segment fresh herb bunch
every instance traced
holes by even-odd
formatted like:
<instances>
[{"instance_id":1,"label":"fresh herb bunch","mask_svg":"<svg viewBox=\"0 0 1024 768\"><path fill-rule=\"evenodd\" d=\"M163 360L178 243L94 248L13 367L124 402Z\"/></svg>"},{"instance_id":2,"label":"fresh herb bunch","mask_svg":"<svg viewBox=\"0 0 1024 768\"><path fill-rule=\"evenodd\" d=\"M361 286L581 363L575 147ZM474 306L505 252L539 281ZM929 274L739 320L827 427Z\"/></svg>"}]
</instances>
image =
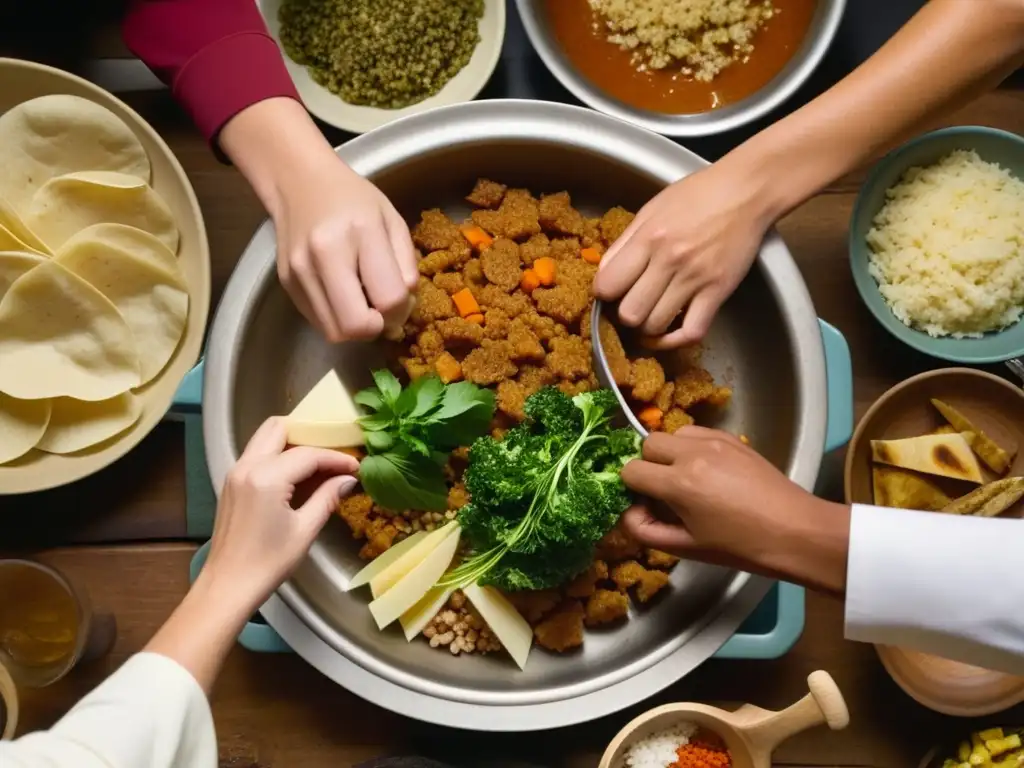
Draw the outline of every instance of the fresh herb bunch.
<instances>
[{"instance_id":1,"label":"fresh herb bunch","mask_svg":"<svg viewBox=\"0 0 1024 768\"><path fill-rule=\"evenodd\" d=\"M524 405L527 421L507 432L502 440L480 438L471 447L465 481L472 500L459 511L458 520L473 553L443 580L445 585L463 586L473 583L492 585L507 591L543 589L558 586L587 569L592 562L596 543L613 527L632 500L620 477L622 467L640 454L640 438L633 430L610 426L619 407L614 393L606 389L570 397L550 386L529 397Z\"/></svg>"},{"instance_id":2,"label":"fresh herb bunch","mask_svg":"<svg viewBox=\"0 0 1024 768\"><path fill-rule=\"evenodd\" d=\"M372 373L376 386L360 391L355 397L356 402L372 412L358 420L364 431L367 453L360 466L360 480L365 491L381 506L394 511L409 509L443 512L447 507L447 486L443 470L451 453L456 447L468 445L487 432L494 413L494 394L469 382L460 382L446 385L435 375L419 377L404 389L389 370L379 370Z\"/></svg>"}]
</instances>

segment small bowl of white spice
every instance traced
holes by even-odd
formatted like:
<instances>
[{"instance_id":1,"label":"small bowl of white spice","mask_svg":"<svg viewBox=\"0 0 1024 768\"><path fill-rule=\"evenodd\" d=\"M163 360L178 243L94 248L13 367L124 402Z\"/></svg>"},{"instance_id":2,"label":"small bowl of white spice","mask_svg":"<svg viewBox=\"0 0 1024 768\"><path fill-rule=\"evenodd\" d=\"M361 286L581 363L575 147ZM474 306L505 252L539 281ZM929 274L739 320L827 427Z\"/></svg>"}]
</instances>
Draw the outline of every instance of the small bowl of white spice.
<instances>
[{"instance_id":1,"label":"small bowl of white spice","mask_svg":"<svg viewBox=\"0 0 1024 768\"><path fill-rule=\"evenodd\" d=\"M1024 139L1014 134L983 126L958 126L924 134L890 153L873 168L856 201L849 231L851 265L857 289L870 312L894 336L915 349L941 359L968 364L988 364L1024 356L1024 198Z\"/></svg>"}]
</instances>

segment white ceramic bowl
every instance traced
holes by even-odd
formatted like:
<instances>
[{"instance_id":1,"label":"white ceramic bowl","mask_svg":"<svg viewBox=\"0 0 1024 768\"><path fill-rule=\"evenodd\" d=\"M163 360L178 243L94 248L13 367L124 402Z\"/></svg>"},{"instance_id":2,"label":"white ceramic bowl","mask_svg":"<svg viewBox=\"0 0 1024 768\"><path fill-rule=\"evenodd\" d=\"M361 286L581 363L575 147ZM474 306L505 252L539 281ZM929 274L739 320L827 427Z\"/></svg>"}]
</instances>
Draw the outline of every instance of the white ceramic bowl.
<instances>
[{"instance_id":1,"label":"white ceramic bowl","mask_svg":"<svg viewBox=\"0 0 1024 768\"><path fill-rule=\"evenodd\" d=\"M383 109L349 104L313 80L305 67L292 61L282 49L287 68L307 109L320 120L342 130L354 133L364 133L397 119L438 107L471 101L478 95L493 74L502 50L506 25L506 11L505 0L484 0L484 13L479 23L480 40L468 64L436 94L420 102L401 109ZM280 46L280 32L279 11L283 0L258 0L260 9L271 33Z\"/></svg>"}]
</instances>

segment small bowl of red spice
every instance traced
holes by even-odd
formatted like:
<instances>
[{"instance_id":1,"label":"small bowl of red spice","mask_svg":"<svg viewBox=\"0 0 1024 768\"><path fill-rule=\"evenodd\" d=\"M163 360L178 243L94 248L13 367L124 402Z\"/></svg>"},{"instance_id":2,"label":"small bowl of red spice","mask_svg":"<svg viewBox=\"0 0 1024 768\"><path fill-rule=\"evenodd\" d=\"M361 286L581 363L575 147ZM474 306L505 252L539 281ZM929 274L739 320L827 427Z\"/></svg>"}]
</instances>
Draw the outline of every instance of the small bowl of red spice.
<instances>
[{"instance_id":1,"label":"small bowl of red spice","mask_svg":"<svg viewBox=\"0 0 1024 768\"><path fill-rule=\"evenodd\" d=\"M770 768L772 753L781 742L798 733L815 726L826 725L833 730L844 729L849 721L849 713L842 695L831 676L823 671L816 671L808 677L809 694L783 711L771 711L747 704L732 712L698 703L678 703L661 706L640 715L622 729L612 741L602 758L598 768Z\"/></svg>"}]
</instances>

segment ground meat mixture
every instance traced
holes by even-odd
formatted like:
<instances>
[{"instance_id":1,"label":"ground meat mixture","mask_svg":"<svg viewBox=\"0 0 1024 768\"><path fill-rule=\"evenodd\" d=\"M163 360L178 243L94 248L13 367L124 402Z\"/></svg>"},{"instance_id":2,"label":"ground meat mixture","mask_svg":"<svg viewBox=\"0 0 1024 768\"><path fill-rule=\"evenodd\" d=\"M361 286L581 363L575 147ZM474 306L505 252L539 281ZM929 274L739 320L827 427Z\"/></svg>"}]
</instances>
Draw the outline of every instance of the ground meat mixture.
<instances>
[{"instance_id":1,"label":"ground meat mixture","mask_svg":"<svg viewBox=\"0 0 1024 768\"><path fill-rule=\"evenodd\" d=\"M551 384L571 394L599 388L593 368L590 332L591 285L598 266L581 257L583 246L603 253L631 222L634 214L615 207L599 218L585 218L565 191L536 198L530 192L481 179L466 199L476 207L469 222L457 223L437 208L423 213L412 234L421 254L416 307L407 325L398 358L410 380L436 371L447 382L463 379L495 389L497 410L491 433L498 436L525 417L523 406L529 395ZM508 594L510 601L534 628L538 645L560 653L582 645L586 629L614 625L628 618L632 598L646 604L664 589L679 558L643 547L618 526L600 541L590 569L559 589ZM603 317L599 325L601 341L615 378L640 414L653 407L662 414L654 429L672 431L694 423L689 411L697 406L725 406L731 394L702 367L696 349L672 379L655 356L630 358L614 325ZM383 510L363 493L343 500L338 511L362 546L359 555L370 560L416 530L430 530L452 518L470 499L462 479L469 449L456 450L446 470L450 485L447 514ZM453 654L484 653L500 649L500 644L458 591L423 633L432 646L446 648ZM555 266L549 284L528 285L525 276L543 258ZM477 306L465 303L465 289Z\"/></svg>"}]
</instances>

